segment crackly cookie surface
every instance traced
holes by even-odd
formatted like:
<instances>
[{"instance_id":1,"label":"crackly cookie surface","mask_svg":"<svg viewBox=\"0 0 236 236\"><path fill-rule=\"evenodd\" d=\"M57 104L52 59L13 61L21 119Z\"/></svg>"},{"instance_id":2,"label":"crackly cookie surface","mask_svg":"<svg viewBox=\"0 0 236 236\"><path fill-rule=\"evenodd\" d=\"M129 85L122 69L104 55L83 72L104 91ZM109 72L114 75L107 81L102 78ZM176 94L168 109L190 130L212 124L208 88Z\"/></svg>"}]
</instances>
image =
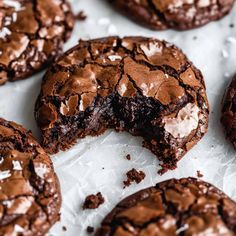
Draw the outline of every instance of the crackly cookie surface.
<instances>
[{"instance_id":1,"label":"crackly cookie surface","mask_svg":"<svg viewBox=\"0 0 236 236\"><path fill-rule=\"evenodd\" d=\"M178 180L173 179L160 183L153 187L142 190L128 197L119 203L107 217L103 221L100 229L96 232L96 236L160 236L175 236L179 235L184 236L205 236L209 235L220 236L236 236L236 203L218 189L210 184L203 181L192 178L186 178Z\"/></svg>"},{"instance_id":2,"label":"crackly cookie surface","mask_svg":"<svg viewBox=\"0 0 236 236\"><path fill-rule=\"evenodd\" d=\"M211 21L217 20L221 18L225 15L231 10L235 0L109 0L116 8L120 10L126 15L131 18L136 22L146 26L147 27L158 30L163 30L168 28L172 28L180 30L192 29L203 25Z\"/></svg>"},{"instance_id":3,"label":"crackly cookie surface","mask_svg":"<svg viewBox=\"0 0 236 236\"><path fill-rule=\"evenodd\" d=\"M74 22L73 16L70 7L66 1L66 0L14 0L0 0L0 85L5 83L7 81L13 81L26 78L26 77L43 68L49 62L62 52L63 43L70 35Z\"/></svg>"},{"instance_id":4,"label":"crackly cookie surface","mask_svg":"<svg viewBox=\"0 0 236 236\"><path fill-rule=\"evenodd\" d=\"M31 134L22 127L13 122L9 122L0 118L0 235L3 236L43 236L49 229L59 218L59 212L61 204L61 199L59 183L54 171L50 159L44 151L31 135Z\"/></svg>"},{"instance_id":5,"label":"crackly cookie surface","mask_svg":"<svg viewBox=\"0 0 236 236\"><path fill-rule=\"evenodd\" d=\"M232 81L225 94L224 102L223 106L222 113L221 121L225 129L227 138L231 141L235 149L236 149L236 75L235 75L232 80Z\"/></svg>"},{"instance_id":6,"label":"crackly cookie surface","mask_svg":"<svg viewBox=\"0 0 236 236\"><path fill-rule=\"evenodd\" d=\"M181 51L171 44L154 39L138 37L129 37L121 39L116 37L111 37L87 41L80 41L79 45L70 50L57 61L49 70L43 79L41 91L37 101L35 112L37 122L42 132L44 148L50 153L55 153L69 148L78 138L82 138L88 135L99 135L109 128L113 128L119 131L127 131L133 135L143 136L144 140L144 146L151 150L159 159L163 168L175 168L177 162L203 135L207 131L208 119L208 104L205 92L205 87L202 75L192 64Z\"/></svg>"}]
</instances>

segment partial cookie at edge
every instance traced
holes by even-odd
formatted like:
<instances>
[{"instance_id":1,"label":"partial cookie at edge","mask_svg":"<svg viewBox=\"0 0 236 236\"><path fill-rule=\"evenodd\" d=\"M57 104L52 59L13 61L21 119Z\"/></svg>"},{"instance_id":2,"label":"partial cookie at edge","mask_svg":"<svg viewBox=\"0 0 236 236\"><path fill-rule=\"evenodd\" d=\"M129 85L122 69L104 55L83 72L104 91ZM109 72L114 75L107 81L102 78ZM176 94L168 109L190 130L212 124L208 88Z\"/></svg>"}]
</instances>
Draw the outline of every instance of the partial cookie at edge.
<instances>
[{"instance_id":1,"label":"partial cookie at edge","mask_svg":"<svg viewBox=\"0 0 236 236\"><path fill-rule=\"evenodd\" d=\"M30 1L28 0L12 1L4 0L0 2L0 85L5 83L7 81L13 81L26 78L36 72L48 65L51 61L61 53L63 44L70 36L74 23L74 18L69 3L65 0L47 0L49 1L41 0Z\"/></svg>"},{"instance_id":2,"label":"partial cookie at edge","mask_svg":"<svg viewBox=\"0 0 236 236\"><path fill-rule=\"evenodd\" d=\"M212 21L218 20L224 16L229 13L233 6L235 0L224 0L220 1L212 0L199 0L195 1L191 0L148 0L108 0L112 5L130 18L137 23L141 24L149 28L157 30L162 30L166 29L171 28L179 30L184 30L196 28L206 24Z\"/></svg>"},{"instance_id":3,"label":"partial cookie at edge","mask_svg":"<svg viewBox=\"0 0 236 236\"><path fill-rule=\"evenodd\" d=\"M52 163L49 157L32 136L31 133L26 131L23 127L0 118L0 205L0 235L9 236L17 235L26 236L41 236L45 235L54 223L59 220L60 216L59 213L61 205L61 198L59 182L53 168Z\"/></svg>"},{"instance_id":4,"label":"partial cookie at edge","mask_svg":"<svg viewBox=\"0 0 236 236\"><path fill-rule=\"evenodd\" d=\"M179 179L181 180L172 179L162 182L153 187L142 190L124 199L105 217L95 235L98 236L132 236L136 235L143 236L157 235L168 236L175 236L179 235L184 236L218 235L232 236L236 235L236 203L218 189L212 185L203 181L192 178Z\"/></svg>"},{"instance_id":5,"label":"partial cookie at edge","mask_svg":"<svg viewBox=\"0 0 236 236\"><path fill-rule=\"evenodd\" d=\"M225 95L223 104L221 121L224 127L225 128L226 136L233 145L236 150L236 75L235 75L232 80L231 83L227 89Z\"/></svg>"}]
</instances>

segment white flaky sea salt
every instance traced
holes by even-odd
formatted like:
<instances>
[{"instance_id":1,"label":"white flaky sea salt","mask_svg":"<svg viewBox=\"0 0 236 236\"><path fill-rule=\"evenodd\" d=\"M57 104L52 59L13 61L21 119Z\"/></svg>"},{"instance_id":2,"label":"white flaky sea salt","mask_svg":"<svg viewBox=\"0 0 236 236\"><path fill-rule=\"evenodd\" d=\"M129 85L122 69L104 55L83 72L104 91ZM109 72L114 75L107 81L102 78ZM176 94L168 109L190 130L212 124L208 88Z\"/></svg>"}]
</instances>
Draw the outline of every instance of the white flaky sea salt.
<instances>
[{"instance_id":1,"label":"white flaky sea salt","mask_svg":"<svg viewBox=\"0 0 236 236\"><path fill-rule=\"evenodd\" d=\"M180 233L185 231L190 227L188 226L190 225L186 224L184 225L177 230L176 231L176 235L180 234Z\"/></svg>"},{"instance_id":2,"label":"white flaky sea salt","mask_svg":"<svg viewBox=\"0 0 236 236\"><path fill-rule=\"evenodd\" d=\"M46 165L41 163L36 167L35 168L35 172L40 178L44 179L45 175L48 173L48 169Z\"/></svg>"},{"instance_id":3,"label":"white flaky sea salt","mask_svg":"<svg viewBox=\"0 0 236 236\"><path fill-rule=\"evenodd\" d=\"M5 39L7 35L11 35L11 32L8 28L4 27L0 30L0 38Z\"/></svg>"},{"instance_id":4,"label":"white flaky sea salt","mask_svg":"<svg viewBox=\"0 0 236 236\"><path fill-rule=\"evenodd\" d=\"M11 7L12 7L17 11L21 10L21 6L22 7L19 1L11 0L3 0L3 3L8 6Z\"/></svg>"},{"instance_id":5,"label":"white flaky sea salt","mask_svg":"<svg viewBox=\"0 0 236 236\"><path fill-rule=\"evenodd\" d=\"M5 170L7 171L0 171L0 180L2 180L10 177L11 175L10 170Z\"/></svg>"},{"instance_id":6,"label":"white flaky sea salt","mask_svg":"<svg viewBox=\"0 0 236 236\"><path fill-rule=\"evenodd\" d=\"M12 162L13 166L13 170L17 170L21 171L22 169L22 167L19 161L15 161L13 160Z\"/></svg>"},{"instance_id":7,"label":"white flaky sea salt","mask_svg":"<svg viewBox=\"0 0 236 236\"><path fill-rule=\"evenodd\" d=\"M19 225L16 224L14 227L14 232L17 233L23 233L25 231L24 228L23 228Z\"/></svg>"},{"instance_id":8,"label":"white flaky sea salt","mask_svg":"<svg viewBox=\"0 0 236 236\"><path fill-rule=\"evenodd\" d=\"M107 57L111 60L110 61L114 62L112 61L121 60L122 58L122 57L118 55L110 55Z\"/></svg>"}]
</instances>

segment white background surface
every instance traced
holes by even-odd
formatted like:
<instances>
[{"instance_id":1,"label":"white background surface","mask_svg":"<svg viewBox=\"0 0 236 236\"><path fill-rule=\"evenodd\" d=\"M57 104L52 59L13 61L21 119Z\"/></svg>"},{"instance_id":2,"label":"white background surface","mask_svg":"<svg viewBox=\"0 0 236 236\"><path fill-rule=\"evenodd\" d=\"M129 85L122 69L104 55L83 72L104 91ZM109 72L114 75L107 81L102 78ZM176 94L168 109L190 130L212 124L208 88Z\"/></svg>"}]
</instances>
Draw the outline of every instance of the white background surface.
<instances>
[{"instance_id":1,"label":"white background surface","mask_svg":"<svg viewBox=\"0 0 236 236\"><path fill-rule=\"evenodd\" d=\"M96 228L107 213L123 198L132 193L166 179L192 176L196 178L196 171L200 170L204 175L203 179L214 184L236 200L236 155L232 147L225 139L223 131L219 121L220 117L221 102L224 90L236 71L236 5L230 15L220 21L212 23L204 27L194 30L182 32L172 31L157 32L149 30L135 24L111 9L105 0L72 0L74 13L83 10L89 18L84 22L77 22L73 35L65 47L65 50L76 44L79 38L86 39L111 35L118 35L122 36L135 35L149 36L167 40L180 47L203 73L205 78L208 96L211 107L211 113L208 134L179 162L178 167L175 171L170 171L162 176L157 175L158 162L153 154L141 147L141 139L133 137L126 133L117 133L110 131L97 138L88 138L78 141L78 144L68 151L54 156L53 161L61 183L63 201L61 222L57 223L52 229L49 235L61 236L75 236L86 235L86 229L88 225ZM39 94L41 79L44 71L27 80L8 84L0 87L0 116L6 119L15 121L32 130L36 138L40 136L34 120L33 110L36 98ZM138 185L134 185L123 190L122 182L125 178L125 173L133 167L144 171L147 175L144 181ZM89 210L83 211L81 207L84 199L89 194L96 193L100 190L105 198L105 203L95 210ZM132 160L128 162L125 158L126 154L131 154ZM229 27L230 23L235 23L234 29ZM62 231L62 226L66 226L67 231Z\"/></svg>"}]
</instances>

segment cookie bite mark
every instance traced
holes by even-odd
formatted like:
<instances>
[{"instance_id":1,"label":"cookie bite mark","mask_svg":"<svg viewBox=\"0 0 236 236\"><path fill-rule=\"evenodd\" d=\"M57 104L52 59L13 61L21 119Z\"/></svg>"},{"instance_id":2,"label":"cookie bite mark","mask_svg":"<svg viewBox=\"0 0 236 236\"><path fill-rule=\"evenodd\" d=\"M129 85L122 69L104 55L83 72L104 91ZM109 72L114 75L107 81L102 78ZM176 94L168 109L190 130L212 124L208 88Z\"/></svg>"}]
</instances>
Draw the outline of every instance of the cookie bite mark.
<instances>
[{"instance_id":1,"label":"cookie bite mark","mask_svg":"<svg viewBox=\"0 0 236 236\"><path fill-rule=\"evenodd\" d=\"M51 160L40 146L31 135L31 133L27 131L22 127L13 122L9 122L0 118L0 205L0 235L17 235L19 234L23 236L30 235L45 235L51 227L60 217L59 213L61 204L61 198L59 182L53 168Z\"/></svg>"},{"instance_id":2,"label":"cookie bite mark","mask_svg":"<svg viewBox=\"0 0 236 236\"><path fill-rule=\"evenodd\" d=\"M125 15L130 18L135 22L145 26L154 30L164 30L170 28L179 30L183 30L192 29L220 19L230 12L233 6L234 2L233 0L224 0L220 1L210 0L165 0L167 1L159 0L108 0L116 9L120 11Z\"/></svg>"},{"instance_id":3,"label":"cookie bite mark","mask_svg":"<svg viewBox=\"0 0 236 236\"><path fill-rule=\"evenodd\" d=\"M154 153L161 162L163 170L174 169L178 160L195 144L200 140L207 130L209 108L205 90L205 85L202 75L179 49L173 45L156 39L137 37L120 38L116 37L111 37L94 40L83 41L60 57L56 64L48 71L43 79L42 88L35 107L35 116L43 136L43 145L49 153L53 153L67 149L74 144L77 138L82 138L88 135L96 136L102 134L107 128L112 128L118 131L126 131L133 135L143 137L144 141L143 145Z\"/></svg>"},{"instance_id":4,"label":"cookie bite mark","mask_svg":"<svg viewBox=\"0 0 236 236\"><path fill-rule=\"evenodd\" d=\"M235 217L236 213L236 203L218 189L212 185L203 181L192 178L186 178L182 179L171 179L160 183L155 186L140 191L122 200L105 218L102 222L100 227L96 232L95 236L112 236L125 235L129 236L138 235L142 236L147 235L179 236L206 235L211 234L233 236L236 232L235 221L231 221L229 216Z\"/></svg>"},{"instance_id":5,"label":"cookie bite mark","mask_svg":"<svg viewBox=\"0 0 236 236\"><path fill-rule=\"evenodd\" d=\"M8 0L0 2L0 76L1 74L0 84L4 84L7 80L12 81L23 79L43 68L62 52L63 43L67 40L71 33L74 23L73 15L67 1L62 0L56 1L55 0L45 1L41 0L31 1L26 0L22 1L6 1Z\"/></svg>"}]
</instances>

